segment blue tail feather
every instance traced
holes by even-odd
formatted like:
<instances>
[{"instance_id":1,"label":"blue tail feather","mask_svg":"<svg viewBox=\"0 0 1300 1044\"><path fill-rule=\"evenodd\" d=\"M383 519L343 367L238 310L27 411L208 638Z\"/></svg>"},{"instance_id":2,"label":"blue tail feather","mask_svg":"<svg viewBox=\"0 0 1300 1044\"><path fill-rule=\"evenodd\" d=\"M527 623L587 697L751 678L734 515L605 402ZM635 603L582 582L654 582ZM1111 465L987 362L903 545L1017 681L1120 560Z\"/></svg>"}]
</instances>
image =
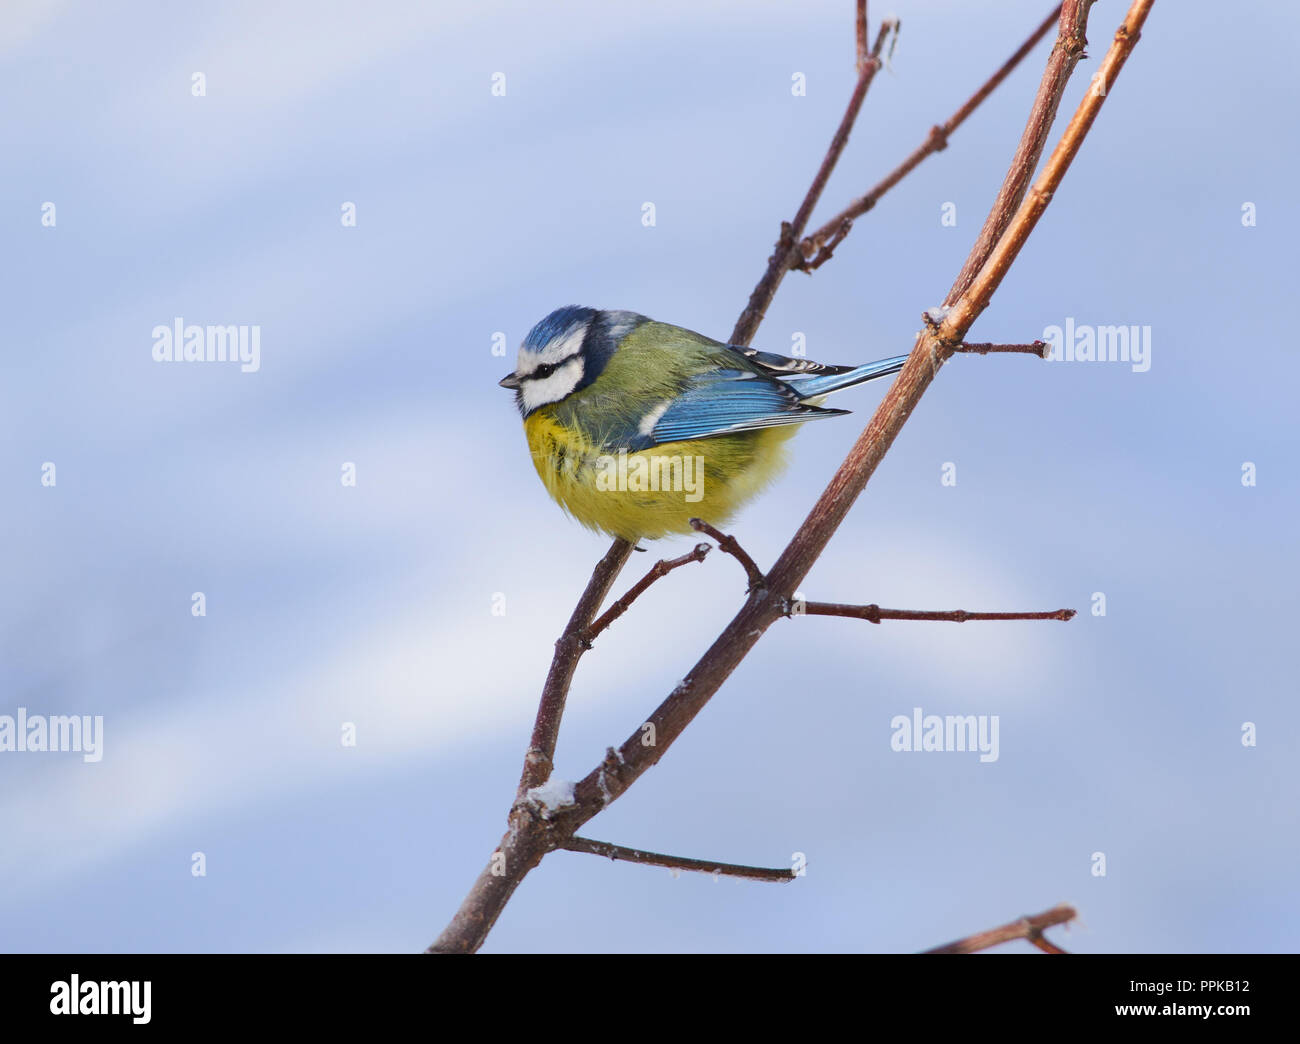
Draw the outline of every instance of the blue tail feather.
<instances>
[{"instance_id":1,"label":"blue tail feather","mask_svg":"<svg viewBox=\"0 0 1300 1044\"><path fill-rule=\"evenodd\" d=\"M853 368L843 373L820 376L786 376L781 379L798 393L803 400L824 395L871 380L896 373L901 370L908 357L904 355L885 359Z\"/></svg>"}]
</instances>

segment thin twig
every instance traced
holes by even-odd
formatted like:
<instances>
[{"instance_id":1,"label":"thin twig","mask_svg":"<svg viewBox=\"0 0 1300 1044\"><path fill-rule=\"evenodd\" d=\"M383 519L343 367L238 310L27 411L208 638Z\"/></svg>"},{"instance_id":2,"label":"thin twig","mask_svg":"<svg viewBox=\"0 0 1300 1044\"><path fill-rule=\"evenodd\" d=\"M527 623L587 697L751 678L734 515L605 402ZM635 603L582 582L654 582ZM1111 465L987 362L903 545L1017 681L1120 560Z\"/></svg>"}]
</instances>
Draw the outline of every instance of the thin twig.
<instances>
[{"instance_id":1,"label":"thin twig","mask_svg":"<svg viewBox=\"0 0 1300 1044\"><path fill-rule=\"evenodd\" d=\"M1042 934L1045 929L1075 920L1078 915L1074 908L1064 903L1042 913L1020 918L1005 925L958 940L946 945L923 951L926 954L967 954L990 948L1015 939L1026 939L1045 952L1063 954L1067 952L1049 941Z\"/></svg>"},{"instance_id":2,"label":"thin twig","mask_svg":"<svg viewBox=\"0 0 1300 1044\"><path fill-rule=\"evenodd\" d=\"M835 248L849 232L855 219L871 210L883 196L930 155L946 148L949 138L974 111L1032 50L1058 20L1060 9L1059 4L1005 63L943 124L932 127L926 140L889 174L868 192L856 199L799 244L797 250L790 255L788 263L791 268L810 271L819 267L830 259Z\"/></svg>"},{"instance_id":3,"label":"thin twig","mask_svg":"<svg viewBox=\"0 0 1300 1044\"><path fill-rule=\"evenodd\" d=\"M709 536L716 541L720 549L737 560L745 571L749 582L749 592L753 591L764 586L766 582L765 576L753 560L734 537L721 532L711 525L697 518L691 518L690 523L692 528Z\"/></svg>"},{"instance_id":4,"label":"thin twig","mask_svg":"<svg viewBox=\"0 0 1300 1044\"><path fill-rule=\"evenodd\" d=\"M901 28L901 20L897 18L886 18L880 24L875 42L869 56L883 63L881 57L886 40L892 35L896 43L897 36ZM891 44L891 56L894 48Z\"/></svg>"},{"instance_id":5,"label":"thin twig","mask_svg":"<svg viewBox=\"0 0 1300 1044\"><path fill-rule=\"evenodd\" d=\"M927 621L940 622L1046 620L1070 621L1076 614L1076 609L1026 612L972 612L964 610L933 611L884 609L874 604L861 605L817 602L791 602L786 615L833 616L863 619L877 625L883 620Z\"/></svg>"},{"instance_id":6,"label":"thin twig","mask_svg":"<svg viewBox=\"0 0 1300 1044\"><path fill-rule=\"evenodd\" d=\"M573 835L558 846L565 850L603 856L613 860L620 860L681 870L775 882L793 881L797 875L792 870L781 868L770 868L715 862L663 854L593 840Z\"/></svg>"},{"instance_id":7,"label":"thin twig","mask_svg":"<svg viewBox=\"0 0 1300 1044\"><path fill-rule=\"evenodd\" d=\"M658 561L648 572L582 633L581 640L588 649L596 638L618 618L626 612L637 598L654 583L675 569L693 562L702 562L711 549L711 544L699 543L692 551L677 558Z\"/></svg>"},{"instance_id":8,"label":"thin twig","mask_svg":"<svg viewBox=\"0 0 1300 1044\"><path fill-rule=\"evenodd\" d=\"M956 353L977 353L983 355L991 353L1019 353L1036 355L1044 359L1050 358L1052 349L1051 345L1039 339L1027 344L975 343L963 342L952 349Z\"/></svg>"},{"instance_id":9,"label":"thin twig","mask_svg":"<svg viewBox=\"0 0 1300 1044\"><path fill-rule=\"evenodd\" d=\"M765 271L752 293L746 307L738 319L728 343L741 346L749 344L789 267L789 259L805 229L813 211L843 151L869 88L881 64L878 54L873 53L861 66L857 82L851 95L845 112L813 181L793 220L781 224L780 234ZM883 23L877 41L877 49L882 46L888 23Z\"/></svg>"},{"instance_id":10,"label":"thin twig","mask_svg":"<svg viewBox=\"0 0 1300 1044\"><path fill-rule=\"evenodd\" d=\"M855 30L856 52L857 59L856 63L857 73L861 75L869 56L868 47L868 7L867 0L857 0L856 7L856 21Z\"/></svg>"}]
</instances>

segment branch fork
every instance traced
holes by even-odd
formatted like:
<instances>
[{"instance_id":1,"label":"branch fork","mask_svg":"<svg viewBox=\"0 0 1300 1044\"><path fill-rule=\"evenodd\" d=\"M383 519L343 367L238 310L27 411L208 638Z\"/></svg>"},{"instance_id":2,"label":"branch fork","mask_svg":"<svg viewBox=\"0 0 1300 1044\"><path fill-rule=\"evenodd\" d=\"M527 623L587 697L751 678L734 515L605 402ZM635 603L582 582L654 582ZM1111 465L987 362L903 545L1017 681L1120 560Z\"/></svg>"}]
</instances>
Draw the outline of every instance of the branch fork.
<instances>
[{"instance_id":1,"label":"branch fork","mask_svg":"<svg viewBox=\"0 0 1300 1044\"><path fill-rule=\"evenodd\" d=\"M716 541L720 549L737 560L745 571L749 584L747 593L752 593L767 586L767 578L748 554L733 536L724 534L711 525L698 518L691 518L690 523L692 528L709 536Z\"/></svg>"},{"instance_id":2,"label":"branch fork","mask_svg":"<svg viewBox=\"0 0 1300 1044\"><path fill-rule=\"evenodd\" d=\"M1070 923L1078 918L1077 910L1067 904L1061 904L1051 909L1035 915L1020 918L1005 925L955 941L923 952L927 954L969 954L1018 939L1025 939L1044 952L1054 954L1064 954L1068 952L1046 939L1043 933L1047 928Z\"/></svg>"}]
</instances>

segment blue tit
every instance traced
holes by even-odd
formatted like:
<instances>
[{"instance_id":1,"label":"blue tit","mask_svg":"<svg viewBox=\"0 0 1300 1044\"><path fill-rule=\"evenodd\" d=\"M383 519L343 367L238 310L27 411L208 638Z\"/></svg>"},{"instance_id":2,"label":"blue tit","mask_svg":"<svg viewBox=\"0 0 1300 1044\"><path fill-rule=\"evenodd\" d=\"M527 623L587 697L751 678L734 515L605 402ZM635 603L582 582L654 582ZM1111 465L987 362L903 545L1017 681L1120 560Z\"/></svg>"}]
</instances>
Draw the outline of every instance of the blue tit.
<instances>
[{"instance_id":1,"label":"blue tit","mask_svg":"<svg viewBox=\"0 0 1300 1044\"><path fill-rule=\"evenodd\" d=\"M900 356L856 367L829 365L725 344L694 332L632 312L569 306L553 311L529 332L520 347L515 370L498 383L514 391L535 468L551 496L573 517L586 526L632 542L689 532L693 516L720 526L776 476L784 463L785 443L800 424L849 412L820 406L827 394L899 371L908 357Z\"/></svg>"}]
</instances>

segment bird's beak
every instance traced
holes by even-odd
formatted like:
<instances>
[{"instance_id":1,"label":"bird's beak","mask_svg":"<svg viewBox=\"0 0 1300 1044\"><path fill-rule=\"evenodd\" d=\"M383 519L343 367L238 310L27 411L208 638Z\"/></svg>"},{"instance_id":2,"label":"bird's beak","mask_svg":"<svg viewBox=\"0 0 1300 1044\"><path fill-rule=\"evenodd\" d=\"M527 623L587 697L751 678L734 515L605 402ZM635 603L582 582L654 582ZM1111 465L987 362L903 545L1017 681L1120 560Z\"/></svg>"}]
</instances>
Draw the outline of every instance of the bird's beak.
<instances>
[{"instance_id":1,"label":"bird's beak","mask_svg":"<svg viewBox=\"0 0 1300 1044\"><path fill-rule=\"evenodd\" d=\"M499 381L499 386L509 389L518 389L521 383L519 377L514 373L510 373Z\"/></svg>"}]
</instances>

